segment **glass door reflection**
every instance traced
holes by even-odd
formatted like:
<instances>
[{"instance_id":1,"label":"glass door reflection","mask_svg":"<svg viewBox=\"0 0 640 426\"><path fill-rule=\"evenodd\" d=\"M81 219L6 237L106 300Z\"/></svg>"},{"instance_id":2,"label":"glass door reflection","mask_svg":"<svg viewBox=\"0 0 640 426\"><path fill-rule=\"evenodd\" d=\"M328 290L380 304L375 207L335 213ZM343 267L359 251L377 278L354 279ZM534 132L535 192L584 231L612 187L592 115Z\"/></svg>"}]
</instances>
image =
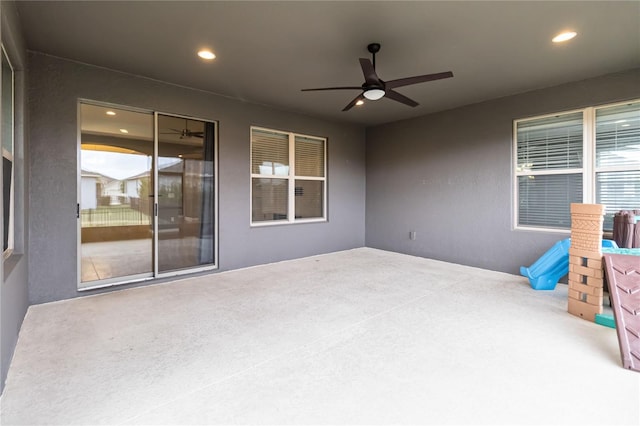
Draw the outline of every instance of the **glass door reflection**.
<instances>
[{"instance_id":1,"label":"glass door reflection","mask_svg":"<svg viewBox=\"0 0 640 426\"><path fill-rule=\"evenodd\" d=\"M157 252L158 272L162 273L211 265L215 263L214 254L214 154L215 124L210 122L158 114L157 206Z\"/></svg>"},{"instance_id":2,"label":"glass door reflection","mask_svg":"<svg viewBox=\"0 0 640 426\"><path fill-rule=\"evenodd\" d=\"M153 187L151 170L154 149L153 134L153 114L136 112L86 104L81 104L81 155L79 216L81 233L81 276L79 288L90 288L98 281L117 281L126 277L151 276L153 269L153 239L152 194L149 189Z\"/></svg>"}]
</instances>

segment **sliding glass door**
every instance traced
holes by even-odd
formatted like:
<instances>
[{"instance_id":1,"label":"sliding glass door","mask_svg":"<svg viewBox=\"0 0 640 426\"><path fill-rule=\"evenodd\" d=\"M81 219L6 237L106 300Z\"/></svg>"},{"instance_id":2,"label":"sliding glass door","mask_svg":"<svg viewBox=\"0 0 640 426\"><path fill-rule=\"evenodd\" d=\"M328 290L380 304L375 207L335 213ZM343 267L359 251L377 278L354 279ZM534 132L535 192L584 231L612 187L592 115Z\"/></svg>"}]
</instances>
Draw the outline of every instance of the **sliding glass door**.
<instances>
[{"instance_id":1,"label":"sliding glass door","mask_svg":"<svg viewBox=\"0 0 640 426\"><path fill-rule=\"evenodd\" d=\"M151 276L153 271L153 207L153 199L149 190L151 183L154 146L153 119L152 114L85 104L81 104L80 200L78 208L80 227L81 280L80 288L92 287L96 282L103 282L123 277L142 278Z\"/></svg>"},{"instance_id":2,"label":"sliding glass door","mask_svg":"<svg viewBox=\"0 0 640 426\"><path fill-rule=\"evenodd\" d=\"M214 151L215 129L214 123L158 114L158 207L157 227L158 245L158 269L160 273L214 264Z\"/></svg>"},{"instance_id":3,"label":"sliding glass door","mask_svg":"<svg viewBox=\"0 0 640 426\"><path fill-rule=\"evenodd\" d=\"M79 227L79 290L163 276L214 268L216 261L216 240L215 123L189 118L80 103L80 152L78 213Z\"/></svg>"}]
</instances>

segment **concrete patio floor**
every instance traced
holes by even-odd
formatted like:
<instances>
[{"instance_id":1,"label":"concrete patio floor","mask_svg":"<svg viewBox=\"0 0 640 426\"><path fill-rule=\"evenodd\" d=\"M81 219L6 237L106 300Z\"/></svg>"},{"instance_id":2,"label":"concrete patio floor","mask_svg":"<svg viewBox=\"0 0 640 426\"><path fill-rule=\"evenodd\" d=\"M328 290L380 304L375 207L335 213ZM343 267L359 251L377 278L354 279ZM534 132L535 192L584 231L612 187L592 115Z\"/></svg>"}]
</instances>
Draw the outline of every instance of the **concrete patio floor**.
<instances>
[{"instance_id":1,"label":"concrete patio floor","mask_svg":"<svg viewBox=\"0 0 640 426\"><path fill-rule=\"evenodd\" d=\"M640 425L640 374L622 368L615 330L567 314L567 287L559 284L555 291L534 291L523 277L366 248L318 256L30 307L23 325L1 403L1 424L123 424L507 424Z\"/></svg>"}]
</instances>

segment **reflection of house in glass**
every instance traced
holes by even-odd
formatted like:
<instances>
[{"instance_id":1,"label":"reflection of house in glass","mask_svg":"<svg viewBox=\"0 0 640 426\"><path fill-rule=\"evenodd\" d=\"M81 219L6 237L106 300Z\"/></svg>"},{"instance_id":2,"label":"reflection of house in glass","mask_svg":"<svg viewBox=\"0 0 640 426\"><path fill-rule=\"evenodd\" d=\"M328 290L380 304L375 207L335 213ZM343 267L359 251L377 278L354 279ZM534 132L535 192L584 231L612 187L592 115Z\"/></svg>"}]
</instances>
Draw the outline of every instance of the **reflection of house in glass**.
<instances>
[{"instance_id":1,"label":"reflection of house in glass","mask_svg":"<svg viewBox=\"0 0 640 426\"><path fill-rule=\"evenodd\" d=\"M172 234L177 231L182 237L199 235L201 231L201 226L211 227L213 218L210 214L205 214L205 208L207 188L212 188L213 182L213 171L210 162L193 159L180 159L158 167L158 238L173 238Z\"/></svg>"},{"instance_id":2,"label":"reflection of house in glass","mask_svg":"<svg viewBox=\"0 0 640 426\"><path fill-rule=\"evenodd\" d=\"M149 170L120 180L108 177L96 172L83 170L81 179L82 193L81 211L82 215L82 227L97 227L139 225L150 225L153 191ZM213 184L213 170L205 170L205 161L189 159L170 159L171 161L158 168L158 228L161 238L163 233L174 231L187 235L195 235L199 230L203 199L204 187L207 182Z\"/></svg>"},{"instance_id":3,"label":"reflection of house in glass","mask_svg":"<svg viewBox=\"0 0 640 426\"><path fill-rule=\"evenodd\" d=\"M81 188L82 198L80 207L82 211L90 209L96 209L101 204L98 197L102 195L102 187L111 179L99 173L85 170L81 170Z\"/></svg>"},{"instance_id":4,"label":"reflection of house in glass","mask_svg":"<svg viewBox=\"0 0 640 426\"><path fill-rule=\"evenodd\" d=\"M147 225L151 224L148 203L141 203L139 189L141 179L130 179L120 180L106 176L96 172L86 170L82 170L81 179L81 190L82 196L80 206L82 227L105 227L139 225ZM146 177L148 181L148 172Z\"/></svg>"},{"instance_id":5,"label":"reflection of house in glass","mask_svg":"<svg viewBox=\"0 0 640 426\"><path fill-rule=\"evenodd\" d=\"M146 171L133 176L125 178L122 182L123 195L125 203L129 204L132 209L142 212L146 215L150 217L150 209L152 193L152 189L150 187L150 175L149 171Z\"/></svg>"}]
</instances>

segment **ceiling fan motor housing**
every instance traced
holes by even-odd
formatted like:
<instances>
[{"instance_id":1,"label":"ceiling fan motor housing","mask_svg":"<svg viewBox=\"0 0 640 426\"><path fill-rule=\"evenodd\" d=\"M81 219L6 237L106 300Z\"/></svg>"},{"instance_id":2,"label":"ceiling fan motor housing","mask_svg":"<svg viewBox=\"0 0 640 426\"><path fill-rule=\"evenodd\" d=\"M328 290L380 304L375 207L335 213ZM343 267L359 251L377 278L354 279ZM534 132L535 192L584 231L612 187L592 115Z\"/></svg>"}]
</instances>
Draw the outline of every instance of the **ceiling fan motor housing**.
<instances>
[{"instance_id":1,"label":"ceiling fan motor housing","mask_svg":"<svg viewBox=\"0 0 640 426\"><path fill-rule=\"evenodd\" d=\"M364 83L362 86L362 90L364 91L377 89L378 90L385 90L385 86L384 81L380 80L379 81L380 84Z\"/></svg>"},{"instance_id":2,"label":"ceiling fan motor housing","mask_svg":"<svg viewBox=\"0 0 640 426\"><path fill-rule=\"evenodd\" d=\"M377 53L380 50L381 46L379 43L372 43L367 46L368 51L373 54Z\"/></svg>"}]
</instances>

